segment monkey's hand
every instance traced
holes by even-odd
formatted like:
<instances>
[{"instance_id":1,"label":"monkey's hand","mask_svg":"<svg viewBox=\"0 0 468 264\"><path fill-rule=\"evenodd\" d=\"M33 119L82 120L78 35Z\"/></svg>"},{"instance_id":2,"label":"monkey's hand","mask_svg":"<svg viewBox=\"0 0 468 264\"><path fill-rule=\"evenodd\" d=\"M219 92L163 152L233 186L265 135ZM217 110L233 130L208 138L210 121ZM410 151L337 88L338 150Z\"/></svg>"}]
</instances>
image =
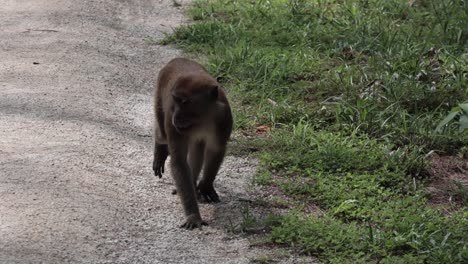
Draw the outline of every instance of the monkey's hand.
<instances>
[{"instance_id":1,"label":"monkey's hand","mask_svg":"<svg viewBox=\"0 0 468 264\"><path fill-rule=\"evenodd\" d=\"M165 160L154 160L153 165L153 169L155 176L159 176L159 178L161 178L163 173L164 173L164 168Z\"/></svg>"},{"instance_id":2,"label":"monkey's hand","mask_svg":"<svg viewBox=\"0 0 468 264\"><path fill-rule=\"evenodd\" d=\"M156 150L153 162L153 169L155 176L159 176L159 178L161 178L164 171L165 162L168 156L168 152L167 145L157 145L156 148Z\"/></svg>"},{"instance_id":3,"label":"monkey's hand","mask_svg":"<svg viewBox=\"0 0 468 264\"><path fill-rule=\"evenodd\" d=\"M208 225L207 222L203 221L199 215L189 215L187 218L186 222L179 227L184 228L189 230L193 230L195 228L199 228L201 231L202 227L202 226L206 226Z\"/></svg>"}]
</instances>

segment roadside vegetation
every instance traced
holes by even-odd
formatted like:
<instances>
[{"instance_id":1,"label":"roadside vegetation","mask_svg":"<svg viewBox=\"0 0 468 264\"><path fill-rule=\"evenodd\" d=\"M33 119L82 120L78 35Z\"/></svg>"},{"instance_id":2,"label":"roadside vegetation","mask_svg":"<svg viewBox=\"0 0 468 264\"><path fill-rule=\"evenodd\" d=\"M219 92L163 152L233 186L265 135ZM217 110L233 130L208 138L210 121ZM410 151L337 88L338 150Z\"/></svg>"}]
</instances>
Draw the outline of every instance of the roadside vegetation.
<instances>
[{"instance_id":1,"label":"roadside vegetation","mask_svg":"<svg viewBox=\"0 0 468 264\"><path fill-rule=\"evenodd\" d=\"M163 40L163 44L175 44L187 51L203 55L207 69L226 86L234 109L237 130L249 135L248 139L235 139L247 149L257 149L263 166L255 180L256 184L279 191L296 202L291 204L289 213L262 221L270 232L264 242L293 248L302 254L318 256L324 263L468 263L468 239L467 181L453 180L447 204L431 204L431 194L427 187L439 176L431 168L434 156L449 156L462 161L461 174L468 173L466 161L468 151L468 1L460 0L334 0L272 0L268 1L204 0L196 2L189 12L196 23L178 28ZM320 213L307 213L310 204L320 207Z\"/></svg>"}]
</instances>

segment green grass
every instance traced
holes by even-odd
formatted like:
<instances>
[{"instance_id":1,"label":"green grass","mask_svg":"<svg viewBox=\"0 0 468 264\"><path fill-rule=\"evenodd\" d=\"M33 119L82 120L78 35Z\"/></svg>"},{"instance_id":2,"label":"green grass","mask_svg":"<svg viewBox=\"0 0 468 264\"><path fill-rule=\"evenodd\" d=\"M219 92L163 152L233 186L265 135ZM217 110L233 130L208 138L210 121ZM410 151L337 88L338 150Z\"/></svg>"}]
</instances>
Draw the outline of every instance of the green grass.
<instances>
[{"instance_id":1,"label":"green grass","mask_svg":"<svg viewBox=\"0 0 468 264\"><path fill-rule=\"evenodd\" d=\"M227 87L235 116L236 129L252 135L259 124L272 127L269 137L252 140L237 140L232 151L240 154L258 150L264 166L254 182L268 186L277 186L287 195L296 199L301 204L313 203L326 210L323 218L302 214L300 205L277 221L271 221L270 242L295 248L304 253L316 255L325 262L346 263L461 263L467 261L468 255L466 236L468 229L466 203L453 215L448 216L433 208L427 207L424 185L429 179L427 156L434 152L445 154L466 154L468 134L464 107L468 101L468 3L462 0L422 0L411 6L407 0L315 0L284 0L256 1L215 0L196 2L189 12L196 23L178 28L163 40L163 44L173 43L189 52L201 54L206 58L205 67ZM457 194L465 202L466 188L458 185Z\"/></svg>"}]
</instances>

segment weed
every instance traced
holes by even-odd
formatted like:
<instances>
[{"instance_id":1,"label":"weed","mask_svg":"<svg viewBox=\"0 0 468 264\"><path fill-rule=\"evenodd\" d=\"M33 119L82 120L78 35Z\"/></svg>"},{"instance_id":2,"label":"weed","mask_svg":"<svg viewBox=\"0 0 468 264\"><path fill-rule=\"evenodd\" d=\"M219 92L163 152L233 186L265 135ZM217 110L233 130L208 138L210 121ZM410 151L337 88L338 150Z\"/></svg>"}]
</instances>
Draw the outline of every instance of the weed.
<instances>
[{"instance_id":1,"label":"weed","mask_svg":"<svg viewBox=\"0 0 468 264\"><path fill-rule=\"evenodd\" d=\"M451 122L455 123L458 128L460 132L462 132L466 129L468 129L468 103L463 103L453 109L452 110L450 114L440 122L436 129L436 131L441 132L447 128L449 123Z\"/></svg>"},{"instance_id":2,"label":"weed","mask_svg":"<svg viewBox=\"0 0 468 264\"><path fill-rule=\"evenodd\" d=\"M172 2L174 7L179 7L183 5L179 2L175 0L172 0Z\"/></svg>"},{"instance_id":3,"label":"weed","mask_svg":"<svg viewBox=\"0 0 468 264\"><path fill-rule=\"evenodd\" d=\"M461 200L461 201L463 205L467 205L468 201L468 188L465 187L460 181L456 180L454 180L453 183L455 187L452 195L453 196L457 199Z\"/></svg>"},{"instance_id":4,"label":"weed","mask_svg":"<svg viewBox=\"0 0 468 264\"><path fill-rule=\"evenodd\" d=\"M274 259L274 257L270 255L267 255L263 254L265 255L259 255L257 256L253 259L252 260L253 263L261 263L263 264L272 263Z\"/></svg>"}]
</instances>

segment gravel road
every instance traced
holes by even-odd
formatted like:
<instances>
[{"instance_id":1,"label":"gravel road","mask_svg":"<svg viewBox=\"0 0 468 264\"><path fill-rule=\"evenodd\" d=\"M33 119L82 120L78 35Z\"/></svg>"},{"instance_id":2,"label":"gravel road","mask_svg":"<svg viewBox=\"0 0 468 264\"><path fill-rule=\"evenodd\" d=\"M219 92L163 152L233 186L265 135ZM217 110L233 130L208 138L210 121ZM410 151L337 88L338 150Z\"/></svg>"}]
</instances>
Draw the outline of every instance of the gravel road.
<instances>
[{"instance_id":1,"label":"gravel road","mask_svg":"<svg viewBox=\"0 0 468 264\"><path fill-rule=\"evenodd\" d=\"M156 74L161 66L181 53L173 48L146 44L144 38L160 38L172 28L186 21L182 12L188 1L182 1L182 7L175 7L172 0L21 0L3 0L0 4L0 263L247 263L258 254L258 249L251 249L246 238L228 236L225 226L241 222L239 199L248 197L245 190L250 176L255 170L255 163L246 158L227 158L218 176L217 187L223 202L215 205L201 205L201 214L210 225L202 230L187 231L177 228L183 220L183 213L177 196L171 195L172 179L168 173L161 179L154 177L151 168L152 89Z\"/></svg>"}]
</instances>

